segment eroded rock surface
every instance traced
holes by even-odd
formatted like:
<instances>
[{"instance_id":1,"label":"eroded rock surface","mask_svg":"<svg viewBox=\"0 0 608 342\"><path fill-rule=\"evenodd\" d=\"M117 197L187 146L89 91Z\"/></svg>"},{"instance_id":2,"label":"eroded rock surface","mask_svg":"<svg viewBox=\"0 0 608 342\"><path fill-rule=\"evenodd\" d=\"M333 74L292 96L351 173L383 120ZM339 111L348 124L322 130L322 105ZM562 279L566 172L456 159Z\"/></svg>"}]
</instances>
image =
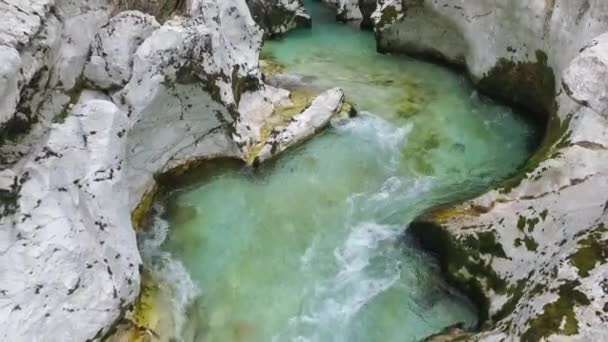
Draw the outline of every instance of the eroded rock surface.
<instances>
[{"instance_id":1,"label":"eroded rock surface","mask_svg":"<svg viewBox=\"0 0 608 342\"><path fill-rule=\"evenodd\" d=\"M119 134L128 127L127 115L111 102L101 99L84 99L72 109L66 121L53 127L39 152L28 161L14 178L11 193L14 203L3 203L0 272L3 276L1 306L2 340L25 341L47 340L78 341L100 336L104 324L109 324L138 295L140 259L133 231L125 228L130 226L130 214L124 207L129 195L123 183L126 150L123 142L127 138Z\"/></svg>"},{"instance_id":2,"label":"eroded rock surface","mask_svg":"<svg viewBox=\"0 0 608 342\"><path fill-rule=\"evenodd\" d=\"M118 12L128 10L133 10L140 11L155 17L160 21L164 21L174 15L179 15L187 13L189 4L191 4L192 0L112 0L115 7L115 11Z\"/></svg>"},{"instance_id":3,"label":"eroded rock surface","mask_svg":"<svg viewBox=\"0 0 608 342\"><path fill-rule=\"evenodd\" d=\"M141 44L156 30L160 27L155 18L137 11L125 11L112 18L96 35L91 50L91 55L84 73L86 80L96 87L106 89L122 87L130 80L133 66L133 56Z\"/></svg>"}]
</instances>

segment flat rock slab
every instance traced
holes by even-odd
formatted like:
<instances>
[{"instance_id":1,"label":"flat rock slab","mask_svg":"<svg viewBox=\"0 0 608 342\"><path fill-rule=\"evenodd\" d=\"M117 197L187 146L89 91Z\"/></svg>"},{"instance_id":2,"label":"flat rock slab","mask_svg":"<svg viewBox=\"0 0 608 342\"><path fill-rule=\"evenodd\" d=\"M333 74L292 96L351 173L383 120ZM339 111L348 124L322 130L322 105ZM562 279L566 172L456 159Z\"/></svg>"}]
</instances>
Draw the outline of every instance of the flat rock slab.
<instances>
[{"instance_id":1,"label":"flat rock slab","mask_svg":"<svg viewBox=\"0 0 608 342\"><path fill-rule=\"evenodd\" d=\"M329 123L331 118L340 111L344 98L344 92L339 88L333 88L326 91L313 100L310 106L301 113L293 117L291 122L285 126L276 128L271 132L269 137L261 151L255 159L254 164L260 163L269 159L292 146L296 145L308 139L321 129L325 128Z\"/></svg>"}]
</instances>

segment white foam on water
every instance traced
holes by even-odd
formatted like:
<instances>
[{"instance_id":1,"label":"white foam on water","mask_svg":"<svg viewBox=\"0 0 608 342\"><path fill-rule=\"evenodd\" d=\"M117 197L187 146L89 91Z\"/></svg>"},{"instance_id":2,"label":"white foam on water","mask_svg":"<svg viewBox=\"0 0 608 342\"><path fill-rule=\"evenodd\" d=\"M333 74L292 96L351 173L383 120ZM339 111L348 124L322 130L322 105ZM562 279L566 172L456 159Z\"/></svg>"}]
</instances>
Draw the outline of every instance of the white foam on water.
<instances>
[{"instance_id":1,"label":"white foam on water","mask_svg":"<svg viewBox=\"0 0 608 342\"><path fill-rule=\"evenodd\" d=\"M334 250L334 260L339 271L334 276L311 285L310 295L305 297L302 313L290 319L286 331L274 337L273 341L348 341L348 326L359 311L379 294L392 287L400 278L400 259L383 255L392 252L394 244L401 232L400 226L378 224L373 222L364 222L352 226L342 245ZM381 257L383 261L380 267L372 261ZM310 251L306 250L305 256L311 263Z\"/></svg>"},{"instance_id":2,"label":"white foam on water","mask_svg":"<svg viewBox=\"0 0 608 342\"><path fill-rule=\"evenodd\" d=\"M332 127L339 133L348 133L364 141L364 143L374 146L378 146L379 157L392 169L396 167L401 157L401 150L407 143L407 138L414 128L414 123L408 123L403 126L398 126L380 117L368 112L363 112L353 119L341 123ZM386 163L385 156L389 156L389 163Z\"/></svg>"},{"instance_id":3,"label":"white foam on water","mask_svg":"<svg viewBox=\"0 0 608 342\"><path fill-rule=\"evenodd\" d=\"M307 271L311 268L311 263L315 255L317 247L318 242L318 238L316 236L313 241L309 247L307 248L305 252L300 259L301 265L301 270L303 271Z\"/></svg>"},{"instance_id":4,"label":"white foam on water","mask_svg":"<svg viewBox=\"0 0 608 342\"><path fill-rule=\"evenodd\" d=\"M170 224L160 217L163 211L162 207L158 206L154 208L157 213L151 226L139 239L140 249L146 269L159 287L164 299L168 300L171 307L167 308L159 308L160 314L170 316L167 320L173 323L171 327L173 331L163 332L170 336L180 336L187 320L186 313L191 304L201 295L201 291L191 278L190 274L183 264L168 252L161 249L161 247L166 240L168 233Z\"/></svg>"}]
</instances>

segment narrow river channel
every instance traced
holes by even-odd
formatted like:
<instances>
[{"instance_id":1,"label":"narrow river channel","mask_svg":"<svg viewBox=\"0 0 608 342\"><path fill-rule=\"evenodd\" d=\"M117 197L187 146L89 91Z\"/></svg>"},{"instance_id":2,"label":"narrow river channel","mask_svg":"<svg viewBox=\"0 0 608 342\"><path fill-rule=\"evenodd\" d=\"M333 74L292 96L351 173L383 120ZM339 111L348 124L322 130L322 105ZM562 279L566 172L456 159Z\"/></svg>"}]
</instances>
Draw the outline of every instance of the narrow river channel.
<instances>
[{"instance_id":1,"label":"narrow river channel","mask_svg":"<svg viewBox=\"0 0 608 342\"><path fill-rule=\"evenodd\" d=\"M458 322L474 327L477 319L474 307L460 294L445 283L434 260L403 236L409 222L428 208L471 197L513 174L531 154L537 140L537 130L511 109L478 95L466 78L442 67L401 56L377 55L373 34L335 22L333 14L317 1L306 2L313 17L313 29L289 33L284 39L267 43L262 54L283 65L286 73L300 75L319 90L340 85L359 111L359 116L335 124L313 140L289 152L274 162L254 170L225 165L222 170L192 186L171 193L166 214L156 222L156 239L141 243L149 268L165 274L165 280L174 288L172 301L179 303L174 324L179 324L183 341L245 342L298 341L333 342L416 341Z\"/></svg>"}]
</instances>

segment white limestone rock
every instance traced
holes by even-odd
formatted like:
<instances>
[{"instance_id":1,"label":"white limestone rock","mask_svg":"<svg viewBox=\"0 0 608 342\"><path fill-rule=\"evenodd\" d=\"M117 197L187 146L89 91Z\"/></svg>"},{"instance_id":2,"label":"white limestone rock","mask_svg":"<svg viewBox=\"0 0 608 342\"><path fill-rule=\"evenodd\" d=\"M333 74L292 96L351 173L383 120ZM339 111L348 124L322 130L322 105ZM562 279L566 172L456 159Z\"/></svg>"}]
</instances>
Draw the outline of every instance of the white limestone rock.
<instances>
[{"instance_id":1,"label":"white limestone rock","mask_svg":"<svg viewBox=\"0 0 608 342\"><path fill-rule=\"evenodd\" d=\"M0 12L2 16L0 23L0 56L2 63L0 70L0 92L2 99L0 106L0 128L15 116L18 103L21 99L21 92L42 68L50 63L47 51L57 48L60 38L57 33L59 22L50 10L55 2L51 0L38 1L22 5L18 0L0 2Z\"/></svg>"},{"instance_id":2,"label":"white limestone rock","mask_svg":"<svg viewBox=\"0 0 608 342\"><path fill-rule=\"evenodd\" d=\"M244 0L225 2L204 0L192 2L189 18L176 18L168 21L141 44L134 55L132 77L123 89L114 96L114 101L124 107L130 116L128 171L130 193L129 208L134 209L143 197L155 184L154 174L168 171L183 161L220 157L244 157L251 146L259 141L259 131L264 121L288 96L289 92L267 86L262 82L258 62L259 51L262 41L262 33L251 17Z\"/></svg>"},{"instance_id":3,"label":"white limestone rock","mask_svg":"<svg viewBox=\"0 0 608 342\"><path fill-rule=\"evenodd\" d=\"M289 124L283 127L276 127L270 134L268 139L255 159L254 164L261 163L284 151L290 147L303 142L328 125L332 117L340 111L344 98L344 92L338 88L334 88L326 91L313 100L309 107L301 113L294 116Z\"/></svg>"},{"instance_id":4,"label":"white limestone rock","mask_svg":"<svg viewBox=\"0 0 608 342\"><path fill-rule=\"evenodd\" d=\"M130 80L133 63L133 56L139 46L156 30L160 27L155 18L137 11L125 11L112 18L95 36L90 59L86 67L84 75L88 81L97 87L103 89L122 87Z\"/></svg>"},{"instance_id":5,"label":"white limestone rock","mask_svg":"<svg viewBox=\"0 0 608 342\"><path fill-rule=\"evenodd\" d=\"M572 62L565 72L563 80L564 89L573 100L582 105L590 108L605 118L608 118L608 81L608 64L608 32L592 40Z\"/></svg>"},{"instance_id":6,"label":"white limestone rock","mask_svg":"<svg viewBox=\"0 0 608 342\"><path fill-rule=\"evenodd\" d=\"M374 25L373 24L372 15L376 9L377 4L377 0L322 0L326 3L333 7L336 13L336 20L343 22L350 22L352 21L361 23L361 27L365 29L373 29Z\"/></svg>"},{"instance_id":7,"label":"white limestone rock","mask_svg":"<svg viewBox=\"0 0 608 342\"><path fill-rule=\"evenodd\" d=\"M465 63L471 75L477 80L482 79L502 59L515 62L535 62L539 49L548 56L548 63L558 77L583 47L593 39L606 31L608 4L603 0L547 1L536 0L532 1L520 0L502 3L491 3L480 0L462 2L455 5L452 0L425 1L411 0L378 0L377 10L374 14L378 45L381 50L432 54L456 61L461 60ZM447 31L443 36L437 33L439 28ZM461 46L455 46L454 40L461 42Z\"/></svg>"},{"instance_id":8,"label":"white limestone rock","mask_svg":"<svg viewBox=\"0 0 608 342\"><path fill-rule=\"evenodd\" d=\"M117 317L122 309L137 297L139 289L139 273L140 257L136 248L135 233L130 227L130 216L124 205L129 199L123 176L127 137L118 134L128 126L127 116L112 103L102 100L88 100L77 105L64 123L53 126L40 152L27 162L16 179L14 203L4 203L0 224L2 228L0 235L0 273L2 277L0 304L0 337L6 341L81 341L102 335Z\"/></svg>"},{"instance_id":9,"label":"white limestone rock","mask_svg":"<svg viewBox=\"0 0 608 342\"><path fill-rule=\"evenodd\" d=\"M1 125L13 118L15 110L19 101L19 96L20 92L19 81L20 80L19 69L21 65L21 59L16 49L4 45L0 45L0 59L2 62L0 65L0 98L4 99L0 103L0 125Z\"/></svg>"},{"instance_id":10,"label":"white limestone rock","mask_svg":"<svg viewBox=\"0 0 608 342\"><path fill-rule=\"evenodd\" d=\"M57 59L53 61L53 72L50 79L50 86L57 86L66 91L79 87L83 71L89 56L92 42L95 35L101 27L109 20L112 9L112 4L111 0L55 0L55 7L54 11L62 25L61 44L57 52Z\"/></svg>"}]
</instances>

